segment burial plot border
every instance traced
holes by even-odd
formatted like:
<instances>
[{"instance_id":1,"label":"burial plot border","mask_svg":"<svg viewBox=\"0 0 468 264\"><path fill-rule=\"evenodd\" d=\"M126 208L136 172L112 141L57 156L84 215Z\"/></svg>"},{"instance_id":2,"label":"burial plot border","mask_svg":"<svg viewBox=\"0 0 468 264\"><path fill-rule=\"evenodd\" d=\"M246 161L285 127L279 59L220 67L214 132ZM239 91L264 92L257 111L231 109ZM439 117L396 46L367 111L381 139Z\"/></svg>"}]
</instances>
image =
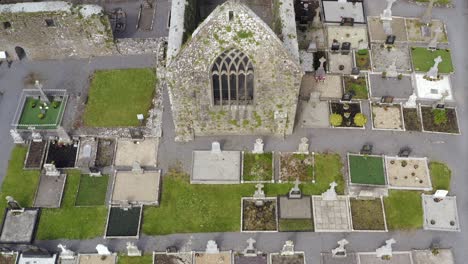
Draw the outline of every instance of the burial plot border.
<instances>
[{"instance_id":1,"label":"burial plot border","mask_svg":"<svg viewBox=\"0 0 468 264\"><path fill-rule=\"evenodd\" d=\"M64 170L71 169L77 169L76 165L80 148L80 141L79 139L77 140L71 140L74 141L68 145L72 145L76 144L74 142L77 141L77 145L76 150L75 157L73 165L73 167L61 167L56 169L60 169ZM48 158L49 156L50 146L52 141L57 141L57 145L58 144L58 140L54 140L56 139L52 140L48 140L47 143L47 147L46 154L44 158L44 164L47 163Z\"/></svg>"},{"instance_id":2,"label":"burial plot border","mask_svg":"<svg viewBox=\"0 0 468 264\"><path fill-rule=\"evenodd\" d=\"M293 152L286 151L284 152L277 152L278 162L279 163L278 166L279 171L278 172L278 177L277 182L280 183L292 183L295 181L283 181L281 175L282 168L281 165L281 155L283 154L287 154L296 155L294 154L303 155L312 155L313 161L312 180L311 182L305 182L307 183L311 183L315 181L316 171L315 154L316 156L315 152L309 152L309 154L307 154L295 151Z\"/></svg>"},{"instance_id":3,"label":"burial plot border","mask_svg":"<svg viewBox=\"0 0 468 264\"><path fill-rule=\"evenodd\" d=\"M405 190L411 190L428 191L432 191L433 189L432 185L430 172L428 164L429 164L427 157L409 157L405 158L405 157L392 156L384 155L385 172L387 184L388 189ZM430 187L431 188L422 188L414 187L394 186L390 184L389 176L390 178L390 176L388 172L387 160L416 160L425 161L425 165L424 167Z\"/></svg>"},{"instance_id":4,"label":"burial plot border","mask_svg":"<svg viewBox=\"0 0 468 264\"><path fill-rule=\"evenodd\" d=\"M144 170L143 174L146 173L159 173L157 189L156 199L157 200L148 202L134 201L129 201L131 204L136 205L160 206L160 202L162 193L162 170L160 169L156 169L154 170ZM130 170L114 170L111 177L109 174L109 178L112 177L112 185L110 189L110 192L109 205L117 205L120 203L117 201L114 202L114 197L115 187L117 179L117 176L119 172L126 173L132 173L132 171Z\"/></svg>"},{"instance_id":5,"label":"burial plot border","mask_svg":"<svg viewBox=\"0 0 468 264\"><path fill-rule=\"evenodd\" d=\"M435 131L429 131L424 129L424 125L422 113L422 107L431 107L433 106L419 104L418 110L419 108L419 114L421 126L421 131L426 133L430 133L448 135L462 135L461 128L460 130L460 125L458 115L459 117L458 112L456 107L447 107L444 109L453 109L455 113L456 117L456 120L458 128L458 133L443 132Z\"/></svg>"},{"instance_id":6,"label":"burial plot border","mask_svg":"<svg viewBox=\"0 0 468 264\"><path fill-rule=\"evenodd\" d=\"M384 156L386 155L364 155L353 153L348 152L347 155L347 161L348 181L350 186L364 186L373 187L388 188L388 184L387 182L385 161ZM369 157L381 158L382 160L383 173L383 177L385 182L383 185L374 184L354 183L352 182L351 173L350 156Z\"/></svg>"},{"instance_id":7,"label":"burial plot border","mask_svg":"<svg viewBox=\"0 0 468 264\"><path fill-rule=\"evenodd\" d=\"M188 263L179 263L182 264L193 264L194 262L194 251L184 252L178 252L174 253L168 252L159 252L153 251L152 258L152 263L155 264L160 264L156 262L156 255L157 255L176 256L184 254L188 255L189 253L190 255L190 262Z\"/></svg>"},{"instance_id":8,"label":"burial plot border","mask_svg":"<svg viewBox=\"0 0 468 264\"><path fill-rule=\"evenodd\" d=\"M244 173L245 159L244 159L246 151L242 151L241 154L241 176L240 183L274 183L275 181L275 164L276 154L274 151L268 152L264 152L263 154L259 154L250 152L247 153L254 155L261 155L269 153L273 154L272 155L272 170L271 181L252 181L244 180Z\"/></svg>"},{"instance_id":9,"label":"burial plot border","mask_svg":"<svg viewBox=\"0 0 468 264\"><path fill-rule=\"evenodd\" d=\"M31 235L31 237L29 241L14 241L16 242L8 241L0 241L0 243L7 244L5 243L12 244L16 244L14 245L21 244L31 244L34 242L37 232L39 224L41 213L41 208L30 207L28 208L23 208L25 212L26 211L35 211L37 212L35 217L33 229ZM0 228L0 237L3 232L5 227L6 219L8 215L8 211L12 210L11 209L5 208L5 212L3 218Z\"/></svg>"},{"instance_id":10,"label":"burial plot border","mask_svg":"<svg viewBox=\"0 0 468 264\"><path fill-rule=\"evenodd\" d=\"M380 196L380 197L372 199L360 199L356 197L349 197L349 213L351 220L351 231L354 232L364 232L383 233L388 232L388 226L386 217L384 201L382 196ZM352 207L351 203L351 199L354 199L359 201L372 200L376 200L376 199L380 200L382 211L382 215L384 223L384 229L382 230L374 230L366 229L360 230L354 229L354 224L352 211L351 207Z\"/></svg>"},{"instance_id":11,"label":"burial plot border","mask_svg":"<svg viewBox=\"0 0 468 264\"><path fill-rule=\"evenodd\" d=\"M110 205L109 208L107 216L106 224L103 238L106 239L139 239L141 226L142 222L143 210L143 205L132 205L129 209L138 208L140 209L138 222L137 233L135 236L110 236L106 234L108 234L109 224L110 217L112 208L116 208L121 209L121 207L113 205Z\"/></svg>"},{"instance_id":12,"label":"burial plot border","mask_svg":"<svg viewBox=\"0 0 468 264\"><path fill-rule=\"evenodd\" d=\"M46 174L45 173L41 173L37 187L35 192L33 204L35 205L36 204L36 200L38 195L41 182L43 177L57 177L64 176L63 184L62 185L61 189L59 202L57 207L41 207L35 206L38 208L47 208L60 209L62 204L63 198L64 193L68 175L64 173L61 173L60 176L46 176Z\"/></svg>"},{"instance_id":13,"label":"burial plot border","mask_svg":"<svg viewBox=\"0 0 468 264\"><path fill-rule=\"evenodd\" d=\"M341 104L345 103L352 104L359 104L360 111L359 112L359 113L364 114L362 111L362 101L366 101L364 100L359 100L361 101L353 100L349 101L335 100L328 100L329 110L329 117L334 113L332 109L332 103L336 103ZM344 129L363 130L367 129L366 128L366 125L365 125L361 127L357 127L349 126L350 127L342 126L333 126L330 124L329 123L329 128Z\"/></svg>"},{"instance_id":14,"label":"burial plot border","mask_svg":"<svg viewBox=\"0 0 468 264\"><path fill-rule=\"evenodd\" d=\"M277 197L267 197L260 199L256 199L252 197L242 197L241 200L241 218L240 216L241 225L240 232L243 233L274 233L278 232L279 227L278 214L278 206ZM274 230L244 230L244 221L243 217L244 213L244 201L248 201L246 200L253 201L258 200L269 201L273 201L275 206L275 215L276 229Z\"/></svg>"},{"instance_id":15,"label":"burial plot border","mask_svg":"<svg viewBox=\"0 0 468 264\"><path fill-rule=\"evenodd\" d=\"M388 131L405 132L406 130L404 120L403 110L402 103L382 103L372 102L372 100L369 100L369 105L371 113L371 120L372 130L383 131ZM389 107L393 107L397 106L399 109L400 115L401 129L385 128L376 128L374 125L374 121L375 117L374 116L373 109L374 105L377 107L383 107L387 106Z\"/></svg>"},{"instance_id":16,"label":"burial plot border","mask_svg":"<svg viewBox=\"0 0 468 264\"><path fill-rule=\"evenodd\" d=\"M23 167L24 170L34 170L41 169L45 161L45 156L48 151L48 145L49 147L48 141L41 141L42 145L43 143L44 145L41 156L41 161L39 167L26 167L27 162L29 157L31 148L31 144L34 143L36 143L31 140L29 140L28 146L28 150L26 156L24 160ZM39 143L38 141L37 143Z\"/></svg>"},{"instance_id":17,"label":"burial plot border","mask_svg":"<svg viewBox=\"0 0 468 264\"><path fill-rule=\"evenodd\" d=\"M303 264L306 264L306 259L305 252L303 251L294 251L294 254L292 255L288 255L286 256L302 255L303 259ZM270 253L269 256L269 264L272 264L273 263L272 258L273 260L273 256L282 256L281 253L276 252L274 253Z\"/></svg>"},{"instance_id":18,"label":"burial plot border","mask_svg":"<svg viewBox=\"0 0 468 264\"><path fill-rule=\"evenodd\" d=\"M321 195L313 195L311 196L312 202L312 217L314 221L313 223L314 225L314 232L319 232L323 233L328 232L334 233L345 232L349 232L353 231L353 225L351 212L350 197L347 195L338 195L337 198L343 198L345 199L346 209L347 218L348 222L347 224L349 228L349 229L345 230L339 229L331 230L333 229L325 229L317 228L317 219L316 210L318 207L315 203L315 198L323 199ZM335 202L340 200L334 200L330 202Z\"/></svg>"}]
</instances>

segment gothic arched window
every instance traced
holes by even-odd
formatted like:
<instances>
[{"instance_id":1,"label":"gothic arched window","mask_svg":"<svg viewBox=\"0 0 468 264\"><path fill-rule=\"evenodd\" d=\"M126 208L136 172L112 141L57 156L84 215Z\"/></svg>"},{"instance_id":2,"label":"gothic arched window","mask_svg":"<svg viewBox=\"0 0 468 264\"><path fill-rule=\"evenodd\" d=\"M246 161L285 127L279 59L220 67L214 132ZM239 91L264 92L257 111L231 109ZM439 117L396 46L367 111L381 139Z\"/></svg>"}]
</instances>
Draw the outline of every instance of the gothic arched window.
<instances>
[{"instance_id":1,"label":"gothic arched window","mask_svg":"<svg viewBox=\"0 0 468 264\"><path fill-rule=\"evenodd\" d=\"M253 65L247 55L236 49L232 49L223 52L222 54L217 57L213 64L211 71L213 95L215 105L242 105L251 104L253 100L254 82L254 72Z\"/></svg>"}]
</instances>

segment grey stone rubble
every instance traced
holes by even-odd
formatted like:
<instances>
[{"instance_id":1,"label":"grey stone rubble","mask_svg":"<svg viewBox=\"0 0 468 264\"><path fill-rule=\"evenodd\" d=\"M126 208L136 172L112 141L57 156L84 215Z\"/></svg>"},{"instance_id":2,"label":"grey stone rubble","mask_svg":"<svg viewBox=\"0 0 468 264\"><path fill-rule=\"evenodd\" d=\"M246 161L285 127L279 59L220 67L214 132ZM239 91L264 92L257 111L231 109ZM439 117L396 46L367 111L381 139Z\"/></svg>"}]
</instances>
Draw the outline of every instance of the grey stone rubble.
<instances>
[{"instance_id":1,"label":"grey stone rubble","mask_svg":"<svg viewBox=\"0 0 468 264\"><path fill-rule=\"evenodd\" d=\"M292 240L287 240L283 246L281 251L281 255L285 256L290 255L294 255L295 251L294 250L294 244Z\"/></svg>"},{"instance_id":2,"label":"grey stone rubble","mask_svg":"<svg viewBox=\"0 0 468 264\"><path fill-rule=\"evenodd\" d=\"M337 248L333 249L332 250L332 255L335 257L346 257L346 251L345 246L350 243L345 239L342 239L337 242L339 246Z\"/></svg>"},{"instance_id":3,"label":"grey stone rubble","mask_svg":"<svg viewBox=\"0 0 468 264\"><path fill-rule=\"evenodd\" d=\"M302 140L301 141L298 147L298 151L296 152L303 154L309 154L309 147L308 140L309 142L308 138L304 137L300 139Z\"/></svg>"},{"instance_id":4,"label":"grey stone rubble","mask_svg":"<svg viewBox=\"0 0 468 264\"><path fill-rule=\"evenodd\" d=\"M100 255L104 256L111 255L112 255L112 254L106 246L102 244L98 244L96 247L97 254Z\"/></svg>"},{"instance_id":5,"label":"grey stone rubble","mask_svg":"<svg viewBox=\"0 0 468 264\"><path fill-rule=\"evenodd\" d=\"M74 252L69 249L64 245L60 244L57 245L57 246L60 250L59 258L62 259L75 259L75 252Z\"/></svg>"},{"instance_id":6,"label":"grey stone rubble","mask_svg":"<svg viewBox=\"0 0 468 264\"><path fill-rule=\"evenodd\" d=\"M385 256L391 257L392 255L392 244L396 243L396 240L392 238L390 239L385 241L385 245L377 249L376 250L376 256L379 258L381 258Z\"/></svg>"},{"instance_id":7,"label":"grey stone rubble","mask_svg":"<svg viewBox=\"0 0 468 264\"><path fill-rule=\"evenodd\" d=\"M167 41L167 38L163 37L161 38L129 38L117 39L116 42L117 50L123 55L151 54L156 54L160 56L164 49L161 49L162 45L165 45Z\"/></svg>"}]
</instances>

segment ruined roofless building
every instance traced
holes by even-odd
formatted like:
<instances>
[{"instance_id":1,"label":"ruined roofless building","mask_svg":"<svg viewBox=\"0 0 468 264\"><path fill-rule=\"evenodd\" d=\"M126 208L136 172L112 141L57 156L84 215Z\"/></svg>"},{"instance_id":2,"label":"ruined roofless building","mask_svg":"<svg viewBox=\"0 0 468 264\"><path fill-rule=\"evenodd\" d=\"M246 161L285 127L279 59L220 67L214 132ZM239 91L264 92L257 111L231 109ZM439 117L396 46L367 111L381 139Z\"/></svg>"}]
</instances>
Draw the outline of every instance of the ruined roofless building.
<instances>
[{"instance_id":1,"label":"ruined roofless building","mask_svg":"<svg viewBox=\"0 0 468 264\"><path fill-rule=\"evenodd\" d=\"M176 133L176 141L190 141L196 136L211 135L241 135L245 134L268 135L290 135L293 130L300 84L303 73L299 64L292 59L272 29L245 5L231 0L219 6L202 22L189 39L173 58L167 67L167 79Z\"/></svg>"},{"instance_id":2,"label":"ruined roofless building","mask_svg":"<svg viewBox=\"0 0 468 264\"><path fill-rule=\"evenodd\" d=\"M108 18L104 15L101 7L94 5L82 5L74 6L70 3L59 1L54 2L35 2L0 5L0 51L6 51L12 59L21 59L26 58L39 60L46 59L60 59L72 57L81 58L92 56L102 56L109 55L115 52L112 33Z\"/></svg>"}]
</instances>

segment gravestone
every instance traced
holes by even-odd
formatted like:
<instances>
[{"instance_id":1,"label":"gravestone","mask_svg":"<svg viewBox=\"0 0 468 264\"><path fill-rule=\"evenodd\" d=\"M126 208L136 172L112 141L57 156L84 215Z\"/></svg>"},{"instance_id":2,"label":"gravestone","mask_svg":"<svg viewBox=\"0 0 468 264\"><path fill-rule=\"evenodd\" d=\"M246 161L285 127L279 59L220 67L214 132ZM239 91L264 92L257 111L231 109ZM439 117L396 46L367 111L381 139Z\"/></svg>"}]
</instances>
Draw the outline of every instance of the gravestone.
<instances>
[{"instance_id":1,"label":"gravestone","mask_svg":"<svg viewBox=\"0 0 468 264\"><path fill-rule=\"evenodd\" d=\"M60 259L75 259L75 252L72 251L66 248L66 246L61 244L58 244L57 247L61 250L59 254Z\"/></svg>"},{"instance_id":2,"label":"gravestone","mask_svg":"<svg viewBox=\"0 0 468 264\"><path fill-rule=\"evenodd\" d=\"M392 13L391 9L394 2L396 2L396 0L387 0L387 4L386 8L385 8L380 16L381 20L392 20Z\"/></svg>"},{"instance_id":3,"label":"gravestone","mask_svg":"<svg viewBox=\"0 0 468 264\"><path fill-rule=\"evenodd\" d=\"M319 27L321 26L321 22L320 17L321 8L319 5L315 10L315 15L312 22L312 27Z\"/></svg>"},{"instance_id":4,"label":"gravestone","mask_svg":"<svg viewBox=\"0 0 468 264\"><path fill-rule=\"evenodd\" d=\"M436 190L436 191L433 196L434 198L441 199L445 198L448 194L448 190Z\"/></svg>"},{"instance_id":5,"label":"gravestone","mask_svg":"<svg viewBox=\"0 0 468 264\"><path fill-rule=\"evenodd\" d=\"M396 64L397 58L394 58L392 63L386 70L386 76L390 78L397 78L398 76L398 74Z\"/></svg>"},{"instance_id":6,"label":"gravestone","mask_svg":"<svg viewBox=\"0 0 468 264\"><path fill-rule=\"evenodd\" d=\"M288 198L291 199L300 199L302 198L302 194L300 189L299 186L300 182L298 178L296 178L294 186L289 192Z\"/></svg>"},{"instance_id":7,"label":"gravestone","mask_svg":"<svg viewBox=\"0 0 468 264\"><path fill-rule=\"evenodd\" d=\"M434 31L434 36L430 41L428 44L427 49L430 50L436 50L437 48L439 34L443 32L441 28L436 28Z\"/></svg>"},{"instance_id":8,"label":"gravestone","mask_svg":"<svg viewBox=\"0 0 468 264\"><path fill-rule=\"evenodd\" d=\"M47 163L43 165L45 171L45 175L48 176L60 176L60 172L56 167L55 165L50 163Z\"/></svg>"},{"instance_id":9,"label":"gravestone","mask_svg":"<svg viewBox=\"0 0 468 264\"><path fill-rule=\"evenodd\" d=\"M386 244L383 246L377 249L376 250L376 254L377 258L381 258L385 256L391 257L392 255L392 244L396 243L396 240L392 238L390 239L385 241Z\"/></svg>"},{"instance_id":10,"label":"gravestone","mask_svg":"<svg viewBox=\"0 0 468 264\"><path fill-rule=\"evenodd\" d=\"M216 242L213 240L209 240L207 243L206 249L206 253L209 254L217 254L219 253L219 249Z\"/></svg>"},{"instance_id":11,"label":"gravestone","mask_svg":"<svg viewBox=\"0 0 468 264\"><path fill-rule=\"evenodd\" d=\"M102 244L98 244L96 247L97 253L98 255L107 256L111 255L112 254L106 246Z\"/></svg>"},{"instance_id":12,"label":"gravestone","mask_svg":"<svg viewBox=\"0 0 468 264\"><path fill-rule=\"evenodd\" d=\"M392 45L394 44L396 40L396 36L394 35L389 35L386 37L385 44L388 45Z\"/></svg>"},{"instance_id":13,"label":"gravestone","mask_svg":"<svg viewBox=\"0 0 468 264\"><path fill-rule=\"evenodd\" d=\"M417 106L417 102L416 104L417 97L414 91L409 97L408 101L404 103L403 107L406 108L416 108Z\"/></svg>"},{"instance_id":14,"label":"gravestone","mask_svg":"<svg viewBox=\"0 0 468 264\"><path fill-rule=\"evenodd\" d=\"M438 78L438 66L442 61L442 60L441 56L438 56L438 57L434 59L434 64L427 73L426 76L428 78L432 80L437 80Z\"/></svg>"},{"instance_id":15,"label":"gravestone","mask_svg":"<svg viewBox=\"0 0 468 264\"><path fill-rule=\"evenodd\" d=\"M349 244L349 242L345 239L343 239L337 242L339 246L337 248L333 249L332 250L332 256L335 257L346 257L346 252L345 245Z\"/></svg>"},{"instance_id":16,"label":"gravestone","mask_svg":"<svg viewBox=\"0 0 468 264\"><path fill-rule=\"evenodd\" d=\"M15 129L10 129L10 134L13 139L15 145L16 144L24 144L25 142L25 141L22 137L20 133Z\"/></svg>"},{"instance_id":17,"label":"gravestone","mask_svg":"<svg viewBox=\"0 0 468 264\"><path fill-rule=\"evenodd\" d=\"M32 141L35 142L42 142L43 139L40 133L38 132L33 131L31 137L32 135Z\"/></svg>"},{"instance_id":18,"label":"gravestone","mask_svg":"<svg viewBox=\"0 0 468 264\"><path fill-rule=\"evenodd\" d=\"M257 242L252 238L250 238L246 241L248 244L247 248L244 249L243 254L245 256L250 257L254 257L258 255L258 251L254 246L254 244Z\"/></svg>"},{"instance_id":19,"label":"gravestone","mask_svg":"<svg viewBox=\"0 0 468 264\"><path fill-rule=\"evenodd\" d=\"M254 145L254 151L253 149L252 153L257 154L263 154L264 152L263 147L264 149L264 144L262 139L261 138L257 138Z\"/></svg>"},{"instance_id":20,"label":"gravestone","mask_svg":"<svg viewBox=\"0 0 468 264\"><path fill-rule=\"evenodd\" d=\"M57 128L57 132L59 140L58 139L59 143L69 144L72 143L72 140L66 131L62 126L58 126Z\"/></svg>"},{"instance_id":21,"label":"gravestone","mask_svg":"<svg viewBox=\"0 0 468 264\"><path fill-rule=\"evenodd\" d=\"M316 71L314 76L316 81L324 81L326 76L326 72L324 68L324 64L326 61L327 60L323 57L322 57L319 59L320 65Z\"/></svg>"},{"instance_id":22,"label":"gravestone","mask_svg":"<svg viewBox=\"0 0 468 264\"><path fill-rule=\"evenodd\" d=\"M132 172L136 174L142 174L144 171L140 165L138 161L134 161L132 165Z\"/></svg>"},{"instance_id":23,"label":"gravestone","mask_svg":"<svg viewBox=\"0 0 468 264\"><path fill-rule=\"evenodd\" d=\"M264 185L260 183L259 183L254 186L257 188L255 192L253 197L255 200L255 205L258 206L263 206L264 204L264 200L266 196L265 195L264 190L263 192Z\"/></svg>"},{"instance_id":24,"label":"gravestone","mask_svg":"<svg viewBox=\"0 0 468 264\"><path fill-rule=\"evenodd\" d=\"M335 190L335 188L337 185L337 183L336 182L332 182L331 184L330 182L330 188L322 194L322 200L327 201L333 201L337 200L337 194Z\"/></svg>"},{"instance_id":25,"label":"gravestone","mask_svg":"<svg viewBox=\"0 0 468 264\"><path fill-rule=\"evenodd\" d=\"M386 35L388 36L393 34L392 23L391 25L392 21L390 20L383 20L382 22L383 30L385 34Z\"/></svg>"},{"instance_id":26,"label":"gravestone","mask_svg":"<svg viewBox=\"0 0 468 264\"><path fill-rule=\"evenodd\" d=\"M445 102L446 98L449 94L448 91L444 91L441 95L442 97L432 105L432 108L435 109L445 109Z\"/></svg>"},{"instance_id":27,"label":"gravestone","mask_svg":"<svg viewBox=\"0 0 468 264\"><path fill-rule=\"evenodd\" d=\"M12 197L10 196L6 196L7 203L8 209L12 210L13 211L24 211L24 207L23 209L18 202Z\"/></svg>"},{"instance_id":28,"label":"gravestone","mask_svg":"<svg viewBox=\"0 0 468 264\"><path fill-rule=\"evenodd\" d=\"M142 251L138 249L136 245L132 242L127 242L126 245L127 252L127 256L133 257L136 256L142 256Z\"/></svg>"},{"instance_id":29,"label":"gravestone","mask_svg":"<svg viewBox=\"0 0 468 264\"><path fill-rule=\"evenodd\" d=\"M43 101L47 103L49 105L51 103L47 96L43 90L43 85L38 81L40 80L35 80L35 84L34 85L39 91L41 95L41 101Z\"/></svg>"},{"instance_id":30,"label":"gravestone","mask_svg":"<svg viewBox=\"0 0 468 264\"><path fill-rule=\"evenodd\" d=\"M301 137L301 142L298 147L298 151L297 152L301 154L307 154L308 156L309 152L309 147L308 140L309 142L308 138L304 137L302 139Z\"/></svg>"},{"instance_id":31,"label":"gravestone","mask_svg":"<svg viewBox=\"0 0 468 264\"><path fill-rule=\"evenodd\" d=\"M420 20L421 24L425 25L427 27L431 24L432 20L432 11L435 0L429 0L428 4Z\"/></svg>"},{"instance_id":32,"label":"gravestone","mask_svg":"<svg viewBox=\"0 0 468 264\"><path fill-rule=\"evenodd\" d=\"M215 141L213 142L212 143L211 153L214 154L221 154L222 150L221 152L221 147L219 142Z\"/></svg>"},{"instance_id":33,"label":"gravestone","mask_svg":"<svg viewBox=\"0 0 468 264\"><path fill-rule=\"evenodd\" d=\"M286 244L284 244L280 254L284 256L290 255L288 256L294 255L294 246L293 241L289 240L284 243Z\"/></svg>"}]
</instances>

